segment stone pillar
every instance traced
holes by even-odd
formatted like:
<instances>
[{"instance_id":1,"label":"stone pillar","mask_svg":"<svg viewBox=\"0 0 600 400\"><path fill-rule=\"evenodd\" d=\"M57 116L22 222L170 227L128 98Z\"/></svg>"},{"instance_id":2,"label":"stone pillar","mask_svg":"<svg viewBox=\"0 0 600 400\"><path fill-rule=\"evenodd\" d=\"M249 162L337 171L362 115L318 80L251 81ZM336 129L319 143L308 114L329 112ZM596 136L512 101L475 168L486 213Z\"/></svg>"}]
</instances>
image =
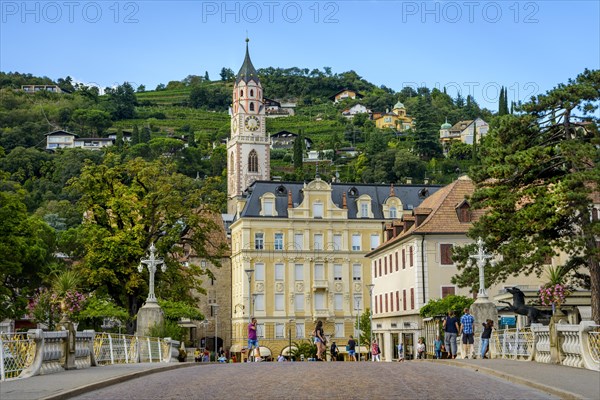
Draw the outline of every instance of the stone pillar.
<instances>
[{"instance_id":1,"label":"stone pillar","mask_svg":"<svg viewBox=\"0 0 600 400\"><path fill-rule=\"evenodd\" d=\"M66 370L76 369L75 361L76 355L76 332L73 323L64 317L63 319L57 326L58 330L64 330L68 333L64 344L64 357L65 358L61 359L63 368Z\"/></svg>"},{"instance_id":2,"label":"stone pillar","mask_svg":"<svg viewBox=\"0 0 600 400\"><path fill-rule=\"evenodd\" d=\"M492 302L486 300L482 301L478 299L470 308L475 321L474 324L474 334L475 342L473 351L477 352L475 357L479 359L480 353L481 334L483 330L482 324L488 319L491 319L496 325L498 320L498 315L496 305ZM492 355L492 350L490 349L490 355ZM490 346L491 348L491 340L490 341ZM461 338L458 339L460 342Z\"/></svg>"},{"instance_id":3,"label":"stone pillar","mask_svg":"<svg viewBox=\"0 0 600 400\"><path fill-rule=\"evenodd\" d=\"M385 349L384 347L382 361L392 361L394 352L392 336L391 332L387 331L383 333L382 343L384 343Z\"/></svg>"},{"instance_id":4,"label":"stone pillar","mask_svg":"<svg viewBox=\"0 0 600 400\"><path fill-rule=\"evenodd\" d=\"M550 351L551 363L556 364L561 364L561 358L560 354L561 350L561 345L556 327L557 324L567 324L567 316L558 309L552 316L550 320L549 327Z\"/></svg>"},{"instance_id":5,"label":"stone pillar","mask_svg":"<svg viewBox=\"0 0 600 400\"><path fill-rule=\"evenodd\" d=\"M158 303L154 302L146 302L142 308L138 311L137 316L137 325L136 334L140 336L149 336L150 329L155 325L163 326L164 322L164 316L163 312Z\"/></svg>"}]
</instances>

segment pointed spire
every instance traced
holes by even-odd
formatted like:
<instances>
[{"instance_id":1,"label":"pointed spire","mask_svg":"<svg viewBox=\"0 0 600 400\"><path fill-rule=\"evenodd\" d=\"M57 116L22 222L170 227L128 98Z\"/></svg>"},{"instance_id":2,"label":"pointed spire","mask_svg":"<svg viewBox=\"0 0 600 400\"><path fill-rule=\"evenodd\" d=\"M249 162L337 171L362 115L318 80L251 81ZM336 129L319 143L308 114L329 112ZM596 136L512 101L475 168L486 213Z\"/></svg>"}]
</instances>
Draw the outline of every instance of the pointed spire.
<instances>
[{"instance_id":1,"label":"pointed spire","mask_svg":"<svg viewBox=\"0 0 600 400\"><path fill-rule=\"evenodd\" d=\"M257 72L252 63L250 58L249 51L248 42L249 44L249 38L246 38L246 52L244 61L237 75L236 80L236 84L243 80L246 83L251 80L253 80L257 83L260 83Z\"/></svg>"},{"instance_id":2,"label":"pointed spire","mask_svg":"<svg viewBox=\"0 0 600 400\"><path fill-rule=\"evenodd\" d=\"M392 182L390 189L390 195L388 196L393 197L397 196L395 194L394 186Z\"/></svg>"}]
</instances>

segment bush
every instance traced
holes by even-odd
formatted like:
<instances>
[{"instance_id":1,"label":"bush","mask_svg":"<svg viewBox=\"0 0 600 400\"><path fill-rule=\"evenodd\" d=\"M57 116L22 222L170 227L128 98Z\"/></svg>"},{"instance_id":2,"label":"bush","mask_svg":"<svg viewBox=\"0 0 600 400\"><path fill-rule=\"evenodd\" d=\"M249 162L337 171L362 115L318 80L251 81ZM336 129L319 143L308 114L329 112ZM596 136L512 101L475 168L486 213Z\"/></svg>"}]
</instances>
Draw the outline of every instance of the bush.
<instances>
[{"instance_id":1,"label":"bush","mask_svg":"<svg viewBox=\"0 0 600 400\"><path fill-rule=\"evenodd\" d=\"M174 321L166 320L162 326L156 324L150 328L149 333L150 337L157 337L162 338L169 337L175 340L181 341L183 337L185 332L185 328L181 327Z\"/></svg>"}]
</instances>

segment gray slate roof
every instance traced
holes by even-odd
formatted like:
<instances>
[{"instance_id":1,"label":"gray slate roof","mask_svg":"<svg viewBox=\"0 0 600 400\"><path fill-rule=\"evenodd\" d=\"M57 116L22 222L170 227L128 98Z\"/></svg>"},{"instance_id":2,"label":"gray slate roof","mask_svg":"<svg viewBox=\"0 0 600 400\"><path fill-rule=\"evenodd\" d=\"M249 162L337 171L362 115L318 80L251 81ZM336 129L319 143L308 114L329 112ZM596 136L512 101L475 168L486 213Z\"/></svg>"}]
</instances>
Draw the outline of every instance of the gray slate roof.
<instances>
[{"instance_id":1,"label":"gray slate roof","mask_svg":"<svg viewBox=\"0 0 600 400\"><path fill-rule=\"evenodd\" d=\"M287 218L288 190L292 190L292 200L294 207L301 205L303 198L302 190L305 183L298 182L255 181L244 193L247 197L247 202L241 213L241 217L282 218ZM356 200L359 196L366 194L370 196L372 200L371 208L375 219L384 219L382 205L389 196L391 186L385 184L332 183L332 202L342 209L343 193L346 192L348 219L357 219L358 210ZM427 197L443 187L442 185L402 185L394 187L394 194L401 200L405 210L416 208ZM261 207L260 198L266 193L273 193L276 197L275 205L277 213L277 217L265 217L260 215ZM356 191L357 195L351 195L352 191Z\"/></svg>"}]
</instances>

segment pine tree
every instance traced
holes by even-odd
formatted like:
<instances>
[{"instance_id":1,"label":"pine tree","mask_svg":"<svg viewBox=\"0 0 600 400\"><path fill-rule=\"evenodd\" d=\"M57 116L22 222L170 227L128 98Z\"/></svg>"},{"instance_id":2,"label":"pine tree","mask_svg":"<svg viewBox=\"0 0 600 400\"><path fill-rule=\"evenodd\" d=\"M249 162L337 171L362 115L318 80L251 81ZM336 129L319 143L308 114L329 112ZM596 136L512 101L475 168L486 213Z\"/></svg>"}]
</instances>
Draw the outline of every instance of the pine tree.
<instances>
[{"instance_id":1,"label":"pine tree","mask_svg":"<svg viewBox=\"0 0 600 400\"><path fill-rule=\"evenodd\" d=\"M209 76L209 75L208 71L205 71L204 80L206 81L210 81Z\"/></svg>"}]
</instances>

